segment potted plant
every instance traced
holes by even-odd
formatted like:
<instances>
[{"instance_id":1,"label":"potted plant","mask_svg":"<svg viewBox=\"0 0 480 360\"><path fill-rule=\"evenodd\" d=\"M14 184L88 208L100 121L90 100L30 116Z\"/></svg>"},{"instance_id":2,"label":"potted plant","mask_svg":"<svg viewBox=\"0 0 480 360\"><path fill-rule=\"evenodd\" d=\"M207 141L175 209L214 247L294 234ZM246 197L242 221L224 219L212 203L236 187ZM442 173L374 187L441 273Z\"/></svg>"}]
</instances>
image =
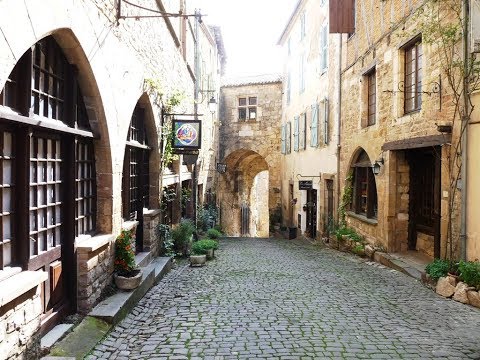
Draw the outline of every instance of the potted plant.
<instances>
[{"instance_id":1,"label":"potted plant","mask_svg":"<svg viewBox=\"0 0 480 360\"><path fill-rule=\"evenodd\" d=\"M214 251L219 248L218 247L218 242L212 239L210 239L206 238L198 241L193 244L200 249L202 249L201 251L205 253L207 256L207 260L213 259L214 257Z\"/></svg>"},{"instance_id":2,"label":"potted plant","mask_svg":"<svg viewBox=\"0 0 480 360\"><path fill-rule=\"evenodd\" d=\"M115 258L114 265L115 271L114 276L114 280L117 287L124 290L132 290L139 286L142 278L142 274L141 269L138 268L135 262L135 256L132 243L136 240L133 234L133 230L122 230L120 235L117 238L115 242Z\"/></svg>"},{"instance_id":3,"label":"potted plant","mask_svg":"<svg viewBox=\"0 0 480 360\"><path fill-rule=\"evenodd\" d=\"M204 266L206 263L207 258L206 254L206 250L200 240L192 244L191 249L190 262L190 266L194 267L195 266Z\"/></svg>"},{"instance_id":4,"label":"potted plant","mask_svg":"<svg viewBox=\"0 0 480 360\"><path fill-rule=\"evenodd\" d=\"M182 219L179 224L170 231L170 234L173 240L173 247L176 254L182 254L183 256L187 256L191 242L193 233L194 234L196 230L193 222L188 219Z\"/></svg>"}]
</instances>

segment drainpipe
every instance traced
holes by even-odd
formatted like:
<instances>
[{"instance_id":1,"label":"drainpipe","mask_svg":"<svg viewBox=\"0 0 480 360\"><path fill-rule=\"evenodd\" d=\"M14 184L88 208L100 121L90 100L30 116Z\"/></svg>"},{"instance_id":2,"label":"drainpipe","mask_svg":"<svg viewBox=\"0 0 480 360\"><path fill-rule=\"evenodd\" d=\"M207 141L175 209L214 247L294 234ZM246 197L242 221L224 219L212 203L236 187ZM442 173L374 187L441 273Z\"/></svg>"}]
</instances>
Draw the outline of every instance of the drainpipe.
<instances>
[{"instance_id":1,"label":"drainpipe","mask_svg":"<svg viewBox=\"0 0 480 360\"><path fill-rule=\"evenodd\" d=\"M339 42L339 50L338 73L338 82L337 80L338 85L337 96L338 101L337 120L337 224L340 220L339 216L340 196L341 179L340 178L340 161L341 139L341 102L342 98L341 94L342 86L341 78L342 70L342 33L338 34Z\"/></svg>"},{"instance_id":2,"label":"drainpipe","mask_svg":"<svg viewBox=\"0 0 480 360\"><path fill-rule=\"evenodd\" d=\"M462 144L461 161L462 166L461 171L462 186L461 207L460 232L460 237L461 259L466 260L467 254L467 222L466 220L467 214L467 142L468 138L467 134L469 117L465 114L470 114L469 84L466 76L463 80L463 98L465 115L462 118L461 125L462 132L461 137ZM468 71L470 57L469 59L470 42L469 35L470 15L469 0L463 0L463 17L464 21L463 50L464 74Z\"/></svg>"},{"instance_id":3,"label":"drainpipe","mask_svg":"<svg viewBox=\"0 0 480 360\"><path fill-rule=\"evenodd\" d=\"M200 49L199 38L199 22L201 18L200 10L196 9L195 11L194 36L195 36L194 53L194 66L195 70L194 93L194 115L195 119L198 119L198 101L200 69L199 53ZM193 164L192 175L192 188L193 216L193 221L196 227L197 221L197 175L197 158ZM196 233L194 235L196 238Z\"/></svg>"}]
</instances>

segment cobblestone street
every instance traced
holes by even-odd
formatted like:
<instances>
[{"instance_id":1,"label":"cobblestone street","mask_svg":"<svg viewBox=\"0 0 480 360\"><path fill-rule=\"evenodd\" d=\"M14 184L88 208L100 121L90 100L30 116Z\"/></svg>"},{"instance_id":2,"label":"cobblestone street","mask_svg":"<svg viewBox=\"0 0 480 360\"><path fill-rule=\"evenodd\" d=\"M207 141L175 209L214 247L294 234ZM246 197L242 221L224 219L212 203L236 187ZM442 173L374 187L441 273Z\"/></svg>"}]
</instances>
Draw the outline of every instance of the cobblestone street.
<instances>
[{"instance_id":1,"label":"cobblestone street","mask_svg":"<svg viewBox=\"0 0 480 360\"><path fill-rule=\"evenodd\" d=\"M374 263L367 263L359 258L310 244L284 240L240 239L221 240L216 259L203 268L191 268L185 265L177 265L157 286L153 287L134 309L92 352L88 359L248 359L256 358L275 359L395 359L399 358L412 359L480 359L480 310L441 297L408 276Z\"/></svg>"}]
</instances>

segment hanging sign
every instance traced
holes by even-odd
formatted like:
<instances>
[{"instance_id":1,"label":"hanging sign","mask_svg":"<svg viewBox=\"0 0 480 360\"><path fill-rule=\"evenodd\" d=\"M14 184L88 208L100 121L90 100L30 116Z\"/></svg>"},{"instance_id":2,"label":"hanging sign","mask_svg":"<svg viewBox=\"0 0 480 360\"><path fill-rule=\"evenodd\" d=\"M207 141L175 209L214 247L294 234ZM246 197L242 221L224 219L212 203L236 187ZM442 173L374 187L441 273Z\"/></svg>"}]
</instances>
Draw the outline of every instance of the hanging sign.
<instances>
[{"instance_id":1,"label":"hanging sign","mask_svg":"<svg viewBox=\"0 0 480 360\"><path fill-rule=\"evenodd\" d=\"M173 119L172 122L173 138L173 142L172 146L175 153L182 153L194 151L201 149L201 120L183 120Z\"/></svg>"},{"instance_id":2,"label":"hanging sign","mask_svg":"<svg viewBox=\"0 0 480 360\"><path fill-rule=\"evenodd\" d=\"M313 188L313 184L312 180L300 180L299 183L299 190L308 190Z\"/></svg>"}]
</instances>

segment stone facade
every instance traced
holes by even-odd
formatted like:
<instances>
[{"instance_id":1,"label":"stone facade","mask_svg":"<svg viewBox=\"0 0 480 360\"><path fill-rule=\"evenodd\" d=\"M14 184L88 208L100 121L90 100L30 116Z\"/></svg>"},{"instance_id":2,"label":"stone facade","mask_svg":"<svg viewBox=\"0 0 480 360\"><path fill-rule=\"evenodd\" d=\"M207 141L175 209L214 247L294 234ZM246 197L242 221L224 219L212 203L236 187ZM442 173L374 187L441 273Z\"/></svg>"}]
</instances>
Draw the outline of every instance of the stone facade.
<instances>
[{"instance_id":1,"label":"stone facade","mask_svg":"<svg viewBox=\"0 0 480 360\"><path fill-rule=\"evenodd\" d=\"M438 238L436 256L444 256L446 248L448 201L450 195L448 159L451 155L450 134L442 134L437 129L437 124L452 120L453 106L446 76L441 67L439 47L421 41L420 26L420 17L414 15L425 1L412 1L407 4L401 0L387 3L380 2L373 5L367 1L356 1L356 30L349 36L343 34L342 74L342 134L340 162L340 178L344 179L355 170L357 156L364 149L371 164L379 160L380 173L374 177L378 207L376 215L369 218L353 211L348 213L348 223L371 242L381 245L389 251L417 250L433 256L434 238ZM438 187L425 183L422 191L431 192L434 204L429 205L436 208L431 232L421 229L419 225L413 225L415 207L421 207L418 203L419 195L414 197L412 179L418 181L412 167L418 157L428 153L439 164L431 166L439 171L433 175L438 181ZM405 54L415 41L422 46L421 65L422 92L420 107L414 111L409 112L404 109ZM368 76L373 73L376 79L376 107L374 124L367 125L367 90ZM458 230L456 212L453 208L453 239L457 238ZM458 136L454 127L453 137ZM365 17L372 21L360 21ZM414 232L417 241L411 239ZM454 244L454 249L458 249L458 244ZM348 186L346 181L341 187Z\"/></svg>"},{"instance_id":2,"label":"stone facade","mask_svg":"<svg viewBox=\"0 0 480 360\"><path fill-rule=\"evenodd\" d=\"M278 126L281 115L282 84L279 76L261 76L242 79L226 80L221 88L220 131L220 143L219 162L226 164L226 173L219 177L219 201L221 209L221 223L228 235L235 236L248 234L255 237L269 237L269 217L280 204L280 130ZM239 98L244 98L248 102L250 98L256 98L256 119L239 120ZM249 215L242 231L241 220L242 206Z\"/></svg>"},{"instance_id":3,"label":"stone facade","mask_svg":"<svg viewBox=\"0 0 480 360\"><path fill-rule=\"evenodd\" d=\"M163 178L160 170L162 109L176 92L185 95L181 103L170 111L193 114L195 106L194 95L195 75L194 18L167 18L117 19L118 1L108 0L76 1L55 0L22 2L7 0L0 3L0 29L3 34L0 40L0 89L3 89L12 70L24 53L42 38L52 35L67 59L78 70L78 80L93 135L96 175L96 233L72 239L71 260L63 264L63 274L78 274L72 281L76 284L69 286L70 302L78 312L87 313L97 302L103 290L111 281L113 269L114 239L126 225L122 212L122 181L127 135L135 106L139 106L145 110L145 126L150 149L149 166L149 209L144 209L144 250L157 256L159 247L154 230L160 219L159 205ZM29 339L37 339L41 315L36 309L28 312L30 318L4 330L3 324L8 324L11 317L24 312L23 307L39 303L38 294L42 285L35 284L35 290L20 288L7 303L0 303L0 357L7 359L26 356L24 351ZM204 90L207 85L218 94L217 43L222 35L212 35L204 23L199 26L200 52L199 57L204 73L198 77L199 89ZM208 98L197 101L198 112L205 114L203 148L198 160L208 170L201 170L200 182L207 183L214 174L210 164L215 157L207 149L216 148L212 141L216 137L214 119L206 109ZM192 11L184 0L168 1L142 0L137 2L144 6L169 12ZM0 287L4 290L4 281L22 281L24 272L9 271L8 267L0 271ZM181 165L181 158L172 177L172 185L191 178L191 169ZM1 123L15 124L10 109L0 105ZM122 4L122 16L134 16L140 14L138 9ZM13 245L28 247L27 239L23 245Z\"/></svg>"},{"instance_id":4,"label":"stone facade","mask_svg":"<svg viewBox=\"0 0 480 360\"><path fill-rule=\"evenodd\" d=\"M340 83L338 78L339 52L339 37L328 33L328 2L317 0L304 0L299 2L280 38L279 44L284 49L284 80L282 104L282 121L280 125L284 129L286 148L283 152L281 164L282 184L282 204L283 222L285 226L296 227L307 236L321 238L322 234L327 234L336 217L338 180L337 173L337 151L339 138L338 117L339 112L338 91ZM299 181L311 181L312 191L299 190ZM299 131L296 130L295 121L299 121Z\"/></svg>"}]
</instances>

